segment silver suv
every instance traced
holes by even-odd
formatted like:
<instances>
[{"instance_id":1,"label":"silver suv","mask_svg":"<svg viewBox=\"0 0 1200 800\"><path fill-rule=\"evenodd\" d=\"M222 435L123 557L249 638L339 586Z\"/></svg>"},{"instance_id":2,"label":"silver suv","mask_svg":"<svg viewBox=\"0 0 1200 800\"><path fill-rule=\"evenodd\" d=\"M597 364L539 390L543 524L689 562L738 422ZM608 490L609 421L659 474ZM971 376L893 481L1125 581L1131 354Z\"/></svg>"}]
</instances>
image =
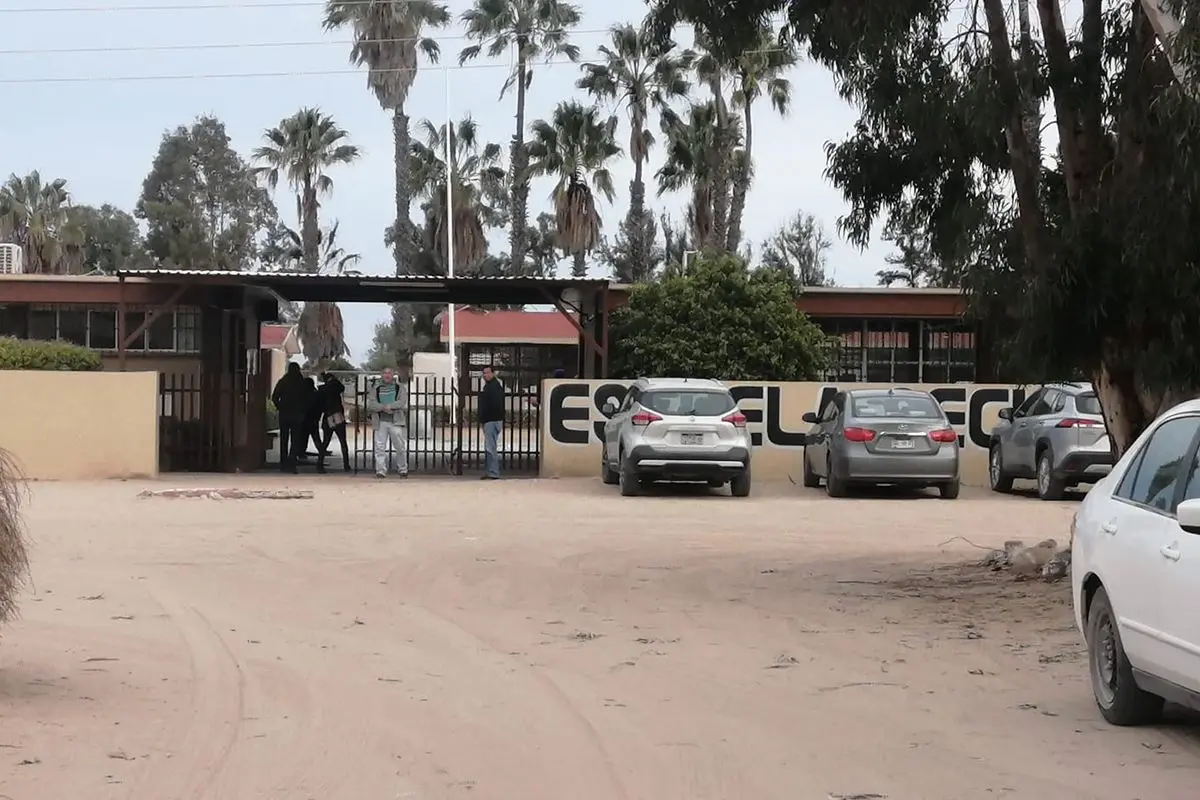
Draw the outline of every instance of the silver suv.
<instances>
[{"instance_id":1,"label":"silver suv","mask_svg":"<svg viewBox=\"0 0 1200 800\"><path fill-rule=\"evenodd\" d=\"M1004 409L999 413L1000 420L991 433L989 460L989 479L992 490L999 492L1011 491L1014 478L1031 478L1036 480L1039 497L1045 500L1061 499L1066 488L1085 483L1095 483L1108 474L1114 463L1111 444L1096 394L1089 383L1056 383L1046 385L1031 395L1016 409Z\"/></svg>"},{"instance_id":2,"label":"silver suv","mask_svg":"<svg viewBox=\"0 0 1200 800\"><path fill-rule=\"evenodd\" d=\"M733 497L747 497L751 489L751 437L747 429L747 421L727 388L717 381L702 379L639 379L629 388L622 402L610 397L602 409L607 418L604 428L601 473L604 484L619 484L623 496L635 496L640 488L659 480L706 481L715 488L729 482Z\"/></svg>"}]
</instances>

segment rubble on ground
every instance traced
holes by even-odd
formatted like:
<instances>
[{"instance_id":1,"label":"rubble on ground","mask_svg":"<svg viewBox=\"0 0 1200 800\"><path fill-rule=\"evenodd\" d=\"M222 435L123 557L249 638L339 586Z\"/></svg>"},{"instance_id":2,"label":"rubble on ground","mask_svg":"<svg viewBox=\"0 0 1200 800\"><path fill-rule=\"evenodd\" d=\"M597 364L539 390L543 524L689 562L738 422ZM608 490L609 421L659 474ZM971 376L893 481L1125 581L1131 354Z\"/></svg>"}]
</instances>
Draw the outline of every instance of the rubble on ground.
<instances>
[{"instance_id":1,"label":"rubble on ground","mask_svg":"<svg viewBox=\"0 0 1200 800\"><path fill-rule=\"evenodd\" d=\"M313 499L315 493L311 490L281 489L198 488L175 488L173 489L145 490L139 493L139 498L201 498L217 500L267 499L276 500Z\"/></svg>"},{"instance_id":2,"label":"rubble on ground","mask_svg":"<svg viewBox=\"0 0 1200 800\"><path fill-rule=\"evenodd\" d=\"M1020 579L1027 579L1038 576L1049 582L1060 580L1069 574L1071 555L1070 549L1059 550L1057 542L1053 539L1047 539L1029 547L1019 540L1012 540L1005 542L1003 549L991 550L983 561L983 565L995 571L1008 571Z\"/></svg>"}]
</instances>

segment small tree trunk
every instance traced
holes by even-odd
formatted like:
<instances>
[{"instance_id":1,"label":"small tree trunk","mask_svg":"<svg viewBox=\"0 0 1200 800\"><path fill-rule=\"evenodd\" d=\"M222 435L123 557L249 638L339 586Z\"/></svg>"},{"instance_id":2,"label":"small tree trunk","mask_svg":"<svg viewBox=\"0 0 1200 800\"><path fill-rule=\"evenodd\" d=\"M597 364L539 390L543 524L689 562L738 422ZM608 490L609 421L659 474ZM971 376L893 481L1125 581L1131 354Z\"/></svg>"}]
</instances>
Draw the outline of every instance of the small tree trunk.
<instances>
[{"instance_id":1,"label":"small tree trunk","mask_svg":"<svg viewBox=\"0 0 1200 800\"><path fill-rule=\"evenodd\" d=\"M524 56L518 58L516 128L511 147L511 166L513 174L511 194L510 251L512 262L509 274L518 275L523 274L525 269L526 237L529 186L526 171L528 167L528 155L524 139L526 104L526 75L528 66ZM519 52L524 52L523 46Z\"/></svg>"},{"instance_id":2,"label":"small tree trunk","mask_svg":"<svg viewBox=\"0 0 1200 800\"><path fill-rule=\"evenodd\" d=\"M409 120L402 106L393 111L393 123L396 215L394 253L396 276L406 275L418 258L410 216L411 196L409 160L410 141ZM411 359L413 342L413 318L411 305L406 304L392 304L392 321L396 339L397 359L404 365Z\"/></svg>"},{"instance_id":3,"label":"small tree trunk","mask_svg":"<svg viewBox=\"0 0 1200 800\"><path fill-rule=\"evenodd\" d=\"M748 101L744 108L744 162L740 173L734 183L732 202L729 214L729 225L725 247L730 252L736 252L740 246L742 237L741 227L745 204L753 173L752 156L752 122L751 105Z\"/></svg>"}]
</instances>

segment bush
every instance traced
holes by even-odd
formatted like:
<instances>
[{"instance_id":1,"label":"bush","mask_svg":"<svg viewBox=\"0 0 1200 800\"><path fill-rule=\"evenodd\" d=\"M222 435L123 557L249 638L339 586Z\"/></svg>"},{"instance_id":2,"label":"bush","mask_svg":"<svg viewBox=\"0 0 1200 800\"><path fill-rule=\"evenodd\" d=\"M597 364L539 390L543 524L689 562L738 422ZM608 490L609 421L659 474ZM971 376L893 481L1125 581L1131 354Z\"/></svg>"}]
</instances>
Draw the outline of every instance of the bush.
<instances>
[{"instance_id":1,"label":"bush","mask_svg":"<svg viewBox=\"0 0 1200 800\"><path fill-rule=\"evenodd\" d=\"M632 288L628 304L612 315L613 375L622 377L659 376L688 377L741 381L791 381L814 380L825 366L825 335L796 306L793 284L786 274L772 268L749 271L741 260L728 254L707 253L696 260L686 274L673 275Z\"/></svg>"},{"instance_id":2,"label":"bush","mask_svg":"<svg viewBox=\"0 0 1200 800\"><path fill-rule=\"evenodd\" d=\"M103 369L99 353L84 347L59 341L39 341L23 340L0 336L0 370L50 370L73 371L95 371Z\"/></svg>"},{"instance_id":3,"label":"bush","mask_svg":"<svg viewBox=\"0 0 1200 800\"><path fill-rule=\"evenodd\" d=\"M27 575L28 565L24 528L21 516L21 507L26 497L26 487L19 469L9 454L0 449L0 625L9 622L17 616L17 597Z\"/></svg>"}]
</instances>

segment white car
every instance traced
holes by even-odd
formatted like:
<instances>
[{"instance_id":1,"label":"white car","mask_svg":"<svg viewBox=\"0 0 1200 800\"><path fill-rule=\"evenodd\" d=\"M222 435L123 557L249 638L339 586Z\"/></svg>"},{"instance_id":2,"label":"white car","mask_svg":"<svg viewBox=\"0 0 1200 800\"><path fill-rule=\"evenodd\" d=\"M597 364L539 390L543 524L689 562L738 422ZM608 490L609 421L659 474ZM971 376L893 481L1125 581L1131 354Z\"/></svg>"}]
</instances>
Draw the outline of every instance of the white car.
<instances>
[{"instance_id":1,"label":"white car","mask_svg":"<svg viewBox=\"0 0 1200 800\"><path fill-rule=\"evenodd\" d=\"M1200 710L1200 468L1197 446L1200 441L1200 399L1178 405L1157 419L1122 456L1109 475L1091 489L1077 511L1072 530L1072 589L1076 622L1087 643L1089 669L1095 698L1104 719L1115 725L1136 725L1155 721L1166 700Z\"/></svg>"}]
</instances>

